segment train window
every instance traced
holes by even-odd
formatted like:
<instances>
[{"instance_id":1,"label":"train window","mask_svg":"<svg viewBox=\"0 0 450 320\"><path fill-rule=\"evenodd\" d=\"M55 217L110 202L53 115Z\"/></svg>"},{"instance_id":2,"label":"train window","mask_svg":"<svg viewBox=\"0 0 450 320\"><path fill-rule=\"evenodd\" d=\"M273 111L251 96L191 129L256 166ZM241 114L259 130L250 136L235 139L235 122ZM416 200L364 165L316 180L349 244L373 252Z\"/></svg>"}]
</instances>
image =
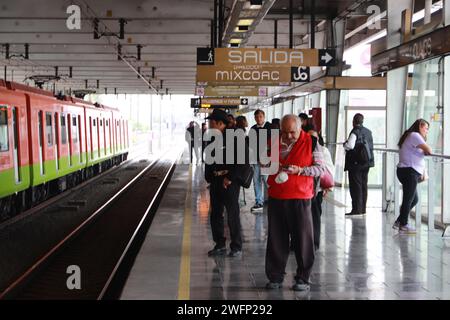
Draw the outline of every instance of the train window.
<instances>
[{"instance_id":1,"label":"train window","mask_svg":"<svg viewBox=\"0 0 450 320\"><path fill-rule=\"evenodd\" d=\"M9 150L9 146L8 127L7 108L5 107L0 107L0 152L4 152Z\"/></svg>"},{"instance_id":2,"label":"train window","mask_svg":"<svg viewBox=\"0 0 450 320\"><path fill-rule=\"evenodd\" d=\"M64 115L62 114L60 118L61 137L61 142L62 144L66 144L67 142L67 134L66 119Z\"/></svg>"},{"instance_id":3,"label":"train window","mask_svg":"<svg viewBox=\"0 0 450 320\"><path fill-rule=\"evenodd\" d=\"M72 137L73 143L77 143L78 141L78 135L77 124L77 120L76 116L73 116L72 119Z\"/></svg>"},{"instance_id":4,"label":"train window","mask_svg":"<svg viewBox=\"0 0 450 320\"><path fill-rule=\"evenodd\" d=\"M109 120L105 120L105 125L108 126L109 126Z\"/></svg>"},{"instance_id":5,"label":"train window","mask_svg":"<svg viewBox=\"0 0 450 320\"><path fill-rule=\"evenodd\" d=\"M103 120L100 120L100 126L103 126Z\"/></svg>"},{"instance_id":6,"label":"train window","mask_svg":"<svg viewBox=\"0 0 450 320\"><path fill-rule=\"evenodd\" d=\"M96 126L96 120L94 118L93 122L93 126Z\"/></svg>"},{"instance_id":7,"label":"train window","mask_svg":"<svg viewBox=\"0 0 450 320\"><path fill-rule=\"evenodd\" d=\"M46 129L45 129L47 140L47 144L49 147L53 145L53 141L52 122L52 116L51 112L46 112Z\"/></svg>"}]
</instances>

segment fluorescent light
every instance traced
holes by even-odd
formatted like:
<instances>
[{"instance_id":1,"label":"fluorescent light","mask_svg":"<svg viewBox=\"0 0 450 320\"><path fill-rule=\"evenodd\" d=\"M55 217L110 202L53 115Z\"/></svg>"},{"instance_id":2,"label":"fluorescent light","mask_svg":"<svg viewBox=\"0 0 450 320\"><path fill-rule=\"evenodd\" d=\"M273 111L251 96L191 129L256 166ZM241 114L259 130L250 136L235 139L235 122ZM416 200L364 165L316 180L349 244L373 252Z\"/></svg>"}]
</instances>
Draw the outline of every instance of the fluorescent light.
<instances>
[{"instance_id":1,"label":"fluorescent light","mask_svg":"<svg viewBox=\"0 0 450 320\"><path fill-rule=\"evenodd\" d=\"M249 27L248 29L248 26L237 26L234 31L235 32L244 32L248 31Z\"/></svg>"},{"instance_id":2,"label":"fluorescent light","mask_svg":"<svg viewBox=\"0 0 450 320\"><path fill-rule=\"evenodd\" d=\"M239 20L237 25L240 26L249 26L253 24L254 20L255 19L241 19Z\"/></svg>"},{"instance_id":3,"label":"fluorescent light","mask_svg":"<svg viewBox=\"0 0 450 320\"><path fill-rule=\"evenodd\" d=\"M251 1L246 1L246 3L244 5L243 9L247 9L254 10L261 9L262 5L262 0L249 0Z\"/></svg>"},{"instance_id":4,"label":"fluorescent light","mask_svg":"<svg viewBox=\"0 0 450 320\"><path fill-rule=\"evenodd\" d=\"M242 39L233 38L231 39L230 39L229 43L232 44L240 44L242 41Z\"/></svg>"}]
</instances>

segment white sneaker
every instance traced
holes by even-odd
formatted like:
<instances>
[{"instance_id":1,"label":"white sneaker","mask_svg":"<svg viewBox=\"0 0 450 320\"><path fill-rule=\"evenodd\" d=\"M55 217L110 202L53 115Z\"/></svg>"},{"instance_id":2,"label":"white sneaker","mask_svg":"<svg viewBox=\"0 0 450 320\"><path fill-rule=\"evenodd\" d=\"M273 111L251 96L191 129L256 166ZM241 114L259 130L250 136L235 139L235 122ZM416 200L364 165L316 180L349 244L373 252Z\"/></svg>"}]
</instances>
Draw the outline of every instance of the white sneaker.
<instances>
[{"instance_id":1,"label":"white sneaker","mask_svg":"<svg viewBox=\"0 0 450 320\"><path fill-rule=\"evenodd\" d=\"M405 224L407 225L401 226L399 228L399 232L405 234L415 234L416 232L415 228L411 227L409 224Z\"/></svg>"},{"instance_id":2,"label":"white sneaker","mask_svg":"<svg viewBox=\"0 0 450 320\"><path fill-rule=\"evenodd\" d=\"M398 221L397 221L393 224L392 228L395 230L398 230L400 226L400 222Z\"/></svg>"}]
</instances>

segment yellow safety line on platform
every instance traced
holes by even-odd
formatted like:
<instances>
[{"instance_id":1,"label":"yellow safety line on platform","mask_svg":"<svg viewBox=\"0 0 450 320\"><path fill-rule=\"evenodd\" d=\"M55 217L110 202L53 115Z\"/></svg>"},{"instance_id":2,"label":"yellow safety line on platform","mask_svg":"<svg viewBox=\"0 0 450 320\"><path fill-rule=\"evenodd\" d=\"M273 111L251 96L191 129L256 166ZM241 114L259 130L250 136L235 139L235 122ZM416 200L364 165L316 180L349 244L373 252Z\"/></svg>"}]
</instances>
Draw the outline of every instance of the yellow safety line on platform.
<instances>
[{"instance_id":1,"label":"yellow safety line on platform","mask_svg":"<svg viewBox=\"0 0 450 320\"><path fill-rule=\"evenodd\" d=\"M182 247L180 269L179 281L178 294L178 300L190 300L190 269L191 247L191 235L192 213L192 164L189 166L188 187L185 201L183 234Z\"/></svg>"}]
</instances>

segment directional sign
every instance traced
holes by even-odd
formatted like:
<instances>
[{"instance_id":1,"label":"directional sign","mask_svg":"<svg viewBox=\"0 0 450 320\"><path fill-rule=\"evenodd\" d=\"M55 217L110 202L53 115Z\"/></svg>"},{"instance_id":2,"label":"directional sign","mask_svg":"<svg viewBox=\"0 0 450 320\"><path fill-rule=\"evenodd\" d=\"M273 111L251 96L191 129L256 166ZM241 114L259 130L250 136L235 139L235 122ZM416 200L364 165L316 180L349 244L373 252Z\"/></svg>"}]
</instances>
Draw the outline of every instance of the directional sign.
<instances>
[{"instance_id":1,"label":"directional sign","mask_svg":"<svg viewBox=\"0 0 450 320\"><path fill-rule=\"evenodd\" d=\"M309 82L310 80L310 68L308 67L291 67L291 81L294 82Z\"/></svg>"},{"instance_id":2,"label":"directional sign","mask_svg":"<svg viewBox=\"0 0 450 320\"><path fill-rule=\"evenodd\" d=\"M235 98L201 98L200 100L202 105L212 105L231 106L240 105L242 100L239 98Z\"/></svg>"},{"instance_id":3,"label":"directional sign","mask_svg":"<svg viewBox=\"0 0 450 320\"><path fill-rule=\"evenodd\" d=\"M268 92L267 87L257 87L227 86L209 86L207 87L196 87L195 95L200 96L230 97L244 96L246 97L255 96L266 97Z\"/></svg>"},{"instance_id":4,"label":"directional sign","mask_svg":"<svg viewBox=\"0 0 450 320\"><path fill-rule=\"evenodd\" d=\"M307 66L330 66L336 63L335 57L336 53L334 49L290 49L258 48L215 48L213 52L211 48L197 48L197 65L211 65L224 67L249 66L282 67Z\"/></svg>"},{"instance_id":5,"label":"directional sign","mask_svg":"<svg viewBox=\"0 0 450 320\"><path fill-rule=\"evenodd\" d=\"M248 105L248 99L246 98L241 98L241 103L239 104L244 105L246 105L244 106Z\"/></svg>"},{"instance_id":6,"label":"directional sign","mask_svg":"<svg viewBox=\"0 0 450 320\"><path fill-rule=\"evenodd\" d=\"M197 48L197 65L214 65L214 49L210 48Z\"/></svg>"},{"instance_id":7,"label":"directional sign","mask_svg":"<svg viewBox=\"0 0 450 320\"><path fill-rule=\"evenodd\" d=\"M191 98L191 108L200 108L201 103L201 99L199 98Z\"/></svg>"},{"instance_id":8,"label":"directional sign","mask_svg":"<svg viewBox=\"0 0 450 320\"><path fill-rule=\"evenodd\" d=\"M215 48L213 54L211 49L198 49L197 64L197 85L223 85L244 85L284 86L289 86L292 81L299 82L309 81L309 75L306 80L304 76L309 74L309 70L305 69L300 74L298 71L294 72L291 68L315 66L334 66L336 62L334 49L283 49L261 48Z\"/></svg>"},{"instance_id":9,"label":"directional sign","mask_svg":"<svg viewBox=\"0 0 450 320\"><path fill-rule=\"evenodd\" d=\"M201 108L239 108L244 99L238 98L239 97L229 98L214 98L210 97L212 98L192 98L191 101L191 108L196 108L194 109ZM247 103L248 105L248 100Z\"/></svg>"},{"instance_id":10,"label":"directional sign","mask_svg":"<svg viewBox=\"0 0 450 320\"><path fill-rule=\"evenodd\" d=\"M332 66L336 64L335 55L336 55L335 50L329 49L320 49L318 50L319 58L319 66Z\"/></svg>"}]
</instances>

